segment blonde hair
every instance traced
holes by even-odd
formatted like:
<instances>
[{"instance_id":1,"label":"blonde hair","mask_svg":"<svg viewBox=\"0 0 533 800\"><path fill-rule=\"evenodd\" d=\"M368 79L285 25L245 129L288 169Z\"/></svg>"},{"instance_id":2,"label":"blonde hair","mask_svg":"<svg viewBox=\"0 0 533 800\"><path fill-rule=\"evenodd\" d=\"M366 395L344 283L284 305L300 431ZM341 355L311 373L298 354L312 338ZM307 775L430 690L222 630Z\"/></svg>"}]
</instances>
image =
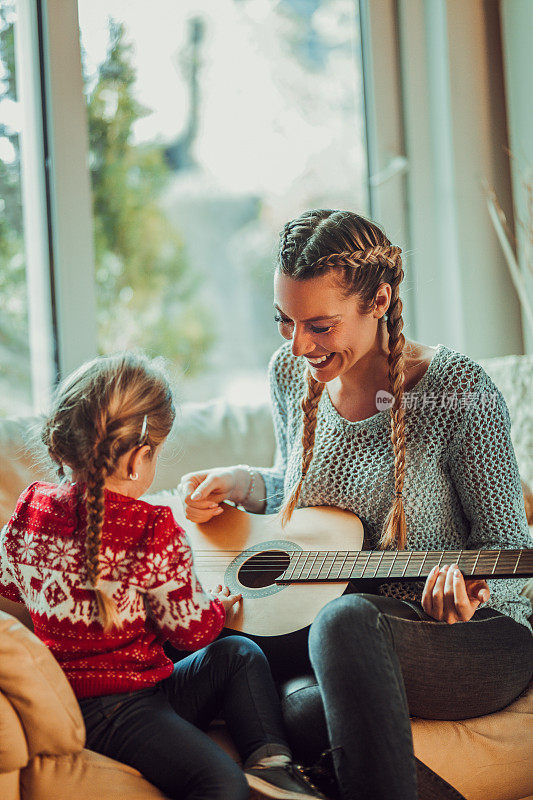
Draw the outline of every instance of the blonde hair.
<instances>
[{"instance_id":1,"label":"blonde hair","mask_svg":"<svg viewBox=\"0 0 533 800\"><path fill-rule=\"evenodd\" d=\"M281 233L277 269L295 280L304 280L331 272L338 277L339 285L347 296L356 295L361 313L370 313L379 287L383 282L391 285L391 298L386 317L386 322L389 338L389 386L394 399L391 408L391 439L394 455L394 494L381 534L378 546L383 549L393 546L399 549L405 549L407 535L403 496L405 473L405 413L402 401L405 381L403 352L405 341L403 334L402 304L399 294L399 286L404 276L400 247L394 247L378 226L362 217L351 212L324 210L306 212L286 225ZM317 382L308 371L307 376L307 392L302 401L303 420L301 477L285 500L280 512L282 525L287 523L297 505L313 455L318 406L325 384Z\"/></svg>"},{"instance_id":2,"label":"blonde hair","mask_svg":"<svg viewBox=\"0 0 533 800\"><path fill-rule=\"evenodd\" d=\"M65 478L64 467L68 466L85 486L84 498L86 511L86 536L85 541L87 579L95 591L99 616L106 632L121 624L114 600L99 587L100 577L99 560L102 528L104 523L104 479L113 473L121 456L137 446L149 445L153 453L169 434L174 420L175 412L171 390L166 375L158 363L140 355L125 353L112 356L97 358L83 365L62 382L55 393L51 410L43 426L42 439L53 461L57 464L59 477Z\"/></svg>"}]
</instances>

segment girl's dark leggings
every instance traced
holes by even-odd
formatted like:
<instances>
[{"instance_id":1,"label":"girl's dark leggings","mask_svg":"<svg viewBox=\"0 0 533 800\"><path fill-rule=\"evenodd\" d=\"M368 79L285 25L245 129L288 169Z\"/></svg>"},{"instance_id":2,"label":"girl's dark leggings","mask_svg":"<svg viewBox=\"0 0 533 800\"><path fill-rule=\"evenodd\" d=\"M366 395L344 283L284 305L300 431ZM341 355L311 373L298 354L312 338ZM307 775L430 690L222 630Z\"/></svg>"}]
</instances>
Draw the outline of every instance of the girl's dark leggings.
<instances>
[{"instance_id":1,"label":"girl's dark leggings","mask_svg":"<svg viewBox=\"0 0 533 800\"><path fill-rule=\"evenodd\" d=\"M243 637L234 636L218 640L176 663L171 676L150 688L128 693L79 699L87 731L87 747L135 768L168 797L178 800L247 800L249 788L242 769L203 732L214 718L223 716L243 762L254 763L264 756L290 752L285 738L278 695L265 657L257 645Z\"/></svg>"}]
</instances>

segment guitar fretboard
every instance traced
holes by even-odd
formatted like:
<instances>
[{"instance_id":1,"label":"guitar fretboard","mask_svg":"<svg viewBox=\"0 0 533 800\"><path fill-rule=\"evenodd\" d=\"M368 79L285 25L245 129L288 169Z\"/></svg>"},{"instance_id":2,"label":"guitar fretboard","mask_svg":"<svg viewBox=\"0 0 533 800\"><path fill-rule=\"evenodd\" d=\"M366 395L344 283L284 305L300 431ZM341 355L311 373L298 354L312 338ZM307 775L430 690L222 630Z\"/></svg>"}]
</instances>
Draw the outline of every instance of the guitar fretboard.
<instances>
[{"instance_id":1,"label":"guitar fretboard","mask_svg":"<svg viewBox=\"0 0 533 800\"><path fill-rule=\"evenodd\" d=\"M516 549L514 550L470 550L414 551L373 550L369 551L297 551L290 554L290 562L286 570L276 579L276 583L289 583L305 581L330 581L343 582L355 579L401 579L408 580L425 579L435 566L457 564L464 576L484 578L497 577L533 577L533 549Z\"/></svg>"}]
</instances>

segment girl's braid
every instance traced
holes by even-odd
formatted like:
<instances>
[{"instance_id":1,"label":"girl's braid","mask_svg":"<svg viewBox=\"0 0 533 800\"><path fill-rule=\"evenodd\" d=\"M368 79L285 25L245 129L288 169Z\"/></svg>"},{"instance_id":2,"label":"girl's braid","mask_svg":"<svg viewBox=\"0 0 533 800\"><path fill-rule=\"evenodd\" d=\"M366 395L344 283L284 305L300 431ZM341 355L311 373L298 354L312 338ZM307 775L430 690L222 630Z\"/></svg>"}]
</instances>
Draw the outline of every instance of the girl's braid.
<instances>
[{"instance_id":1,"label":"girl's braid","mask_svg":"<svg viewBox=\"0 0 533 800\"><path fill-rule=\"evenodd\" d=\"M54 422L50 419L45 422L45 424L42 431L41 438L43 442L47 447L50 456L52 460L57 466L57 474L61 481L65 478L64 465L61 450L56 440L56 435Z\"/></svg>"},{"instance_id":2,"label":"girl's braid","mask_svg":"<svg viewBox=\"0 0 533 800\"><path fill-rule=\"evenodd\" d=\"M104 516L104 480L115 468L111 454L111 441L105 439L97 443L87 465L86 496L85 500L87 515L87 526L85 544L87 573L89 582L95 591L99 615L103 619L105 631L120 624L117 609L112 599L98 588L100 577L100 567L99 560L101 544L101 538Z\"/></svg>"},{"instance_id":3,"label":"girl's braid","mask_svg":"<svg viewBox=\"0 0 533 800\"><path fill-rule=\"evenodd\" d=\"M302 401L301 406L303 414L302 455L301 476L299 481L292 491L288 499L285 503L280 513L282 526L285 526L290 519L299 499L303 483L309 469L313 455L319 401L324 390L325 384L315 380L308 370L307 375L307 391Z\"/></svg>"},{"instance_id":4,"label":"girl's braid","mask_svg":"<svg viewBox=\"0 0 533 800\"><path fill-rule=\"evenodd\" d=\"M86 545L87 570L90 583L96 588L99 579L100 571L98 560L101 533L104 515L104 488L105 474L102 460L98 452L101 448L97 446L96 451L90 458L87 465L86 498L87 522Z\"/></svg>"}]
</instances>

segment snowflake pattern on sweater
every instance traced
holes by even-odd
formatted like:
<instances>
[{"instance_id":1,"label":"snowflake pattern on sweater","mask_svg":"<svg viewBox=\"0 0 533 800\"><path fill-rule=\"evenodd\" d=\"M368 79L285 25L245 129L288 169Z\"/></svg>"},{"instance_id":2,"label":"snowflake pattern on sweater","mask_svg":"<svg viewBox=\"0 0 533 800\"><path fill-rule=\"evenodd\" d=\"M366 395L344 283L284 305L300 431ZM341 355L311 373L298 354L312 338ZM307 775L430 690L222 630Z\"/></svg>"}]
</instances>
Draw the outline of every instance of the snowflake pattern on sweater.
<instances>
[{"instance_id":1,"label":"snowflake pattern on sweater","mask_svg":"<svg viewBox=\"0 0 533 800\"><path fill-rule=\"evenodd\" d=\"M100 559L102 588L114 598L123 626L106 634L98 618L95 594L88 582L85 564L85 507L79 486L33 483L20 497L14 514L0 533L0 594L8 599L25 604L33 620L35 632L50 649L65 672L78 697L127 692L148 687L169 675L173 665L164 653L162 643L167 639L178 649L197 650L214 640L224 626L225 614L223 606L204 592L194 572L190 546L168 507L156 506L106 490Z\"/></svg>"},{"instance_id":2,"label":"snowflake pattern on sweater","mask_svg":"<svg viewBox=\"0 0 533 800\"><path fill-rule=\"evenodd\" d=\"M518 468L510 434L511 423L504 398L482 367L469 358L440 343L423 378L410 390L405 418L406 444L406 470L403 496L408 536L406 550L512 549L532 547L525 512ZM313 457L298 504L302 507L329 505L352 511L364 521L368 539L364 548L375 548L394 495L394 457L390 434L390 411L381 411L366 420L352 422L342 417L332 404L326 386L319 404ZM257 469L266 484L266 513L274 513L301 475L302 437L301 399L305 392L306 363L304 357L295 357L288 342L274 354L269 369L271 399L277 447L274 467ZM531 602L519 593L527 582L522 579L488 580L492 596L487 604L530 628ZM381 594L420 601L424 582L393 582L381 584Z\"/></svg>"}]
</instances>

